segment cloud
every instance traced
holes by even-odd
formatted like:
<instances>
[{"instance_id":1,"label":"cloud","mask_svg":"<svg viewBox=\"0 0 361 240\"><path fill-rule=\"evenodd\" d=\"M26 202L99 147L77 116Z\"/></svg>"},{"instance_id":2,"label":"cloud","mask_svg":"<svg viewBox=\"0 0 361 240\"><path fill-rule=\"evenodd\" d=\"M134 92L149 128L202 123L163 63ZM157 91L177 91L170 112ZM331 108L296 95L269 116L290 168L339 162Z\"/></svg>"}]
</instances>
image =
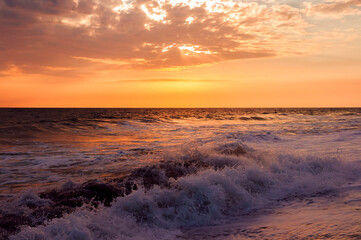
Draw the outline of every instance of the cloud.
<instances>
[{"instance_id":1,"label":"cloud","mask_svg":"<svg viewBox=\"0 0 361 240\"><path fill-rule=\"evenodd\" d=\"M361 14L361 9L360 11L361 4L361 0L340 0L338 1L332 1L324 3L318 4L313 4L310 2L306 2L305 5L306 6L305 10L305 14L310 15L322 17L326 17L341 18L347 15L357 15Z\"/></svg>"},{"instance_id":2,"label":"cloud","mask_svg":"<svg viewBox=\"0 0 361 240\"><path fill-rule=\"evenodd\" d=\"M26 0L4 0L7 6L12 8L25 10L28 11L34 11L42 13L51 14L59 14L71 11L71 10L75 9L76 5L74 1L72 0L30 0L32 1Z\"/></svg>"},{"instance_id":3,"label":"cloud","mask_svg":"<svg viewBox=\"0 0 361 240\"><path fill-rule=\"evenodd\" d=\"M107 68L120 69L124 68L145 69L177 68L237 59L262 58L299 52L302 42L299 38L305 33L308 25L303 18L301 11L288 5L272 4L263 4L256 1L247 1L225 0L217 1L195 0L104 0L100 1L92 0L0 0L0 69L15 65L24 72L49 74L49 68L66 69L74 73L90 64L97 64Z\"/></svg>"}]
</instances>

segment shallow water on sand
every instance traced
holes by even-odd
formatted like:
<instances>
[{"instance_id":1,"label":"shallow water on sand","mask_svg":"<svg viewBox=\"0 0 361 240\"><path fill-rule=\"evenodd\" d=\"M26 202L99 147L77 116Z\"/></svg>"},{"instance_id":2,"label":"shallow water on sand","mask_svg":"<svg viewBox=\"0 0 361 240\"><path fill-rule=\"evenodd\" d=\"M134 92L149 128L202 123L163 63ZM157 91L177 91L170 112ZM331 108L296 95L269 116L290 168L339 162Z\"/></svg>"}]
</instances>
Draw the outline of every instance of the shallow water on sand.
<instances>
[{"instance_id":1,"label":"shallow water on sand","mask_svg":"<svg viewBox=\"0 0 361 240\"><path fill-rule=\"evenodd\" d=\"M182 234L178 235L180 239L226 239L230 240L247 239L361 239L361 184L360 182L352 186L341 189L337 195L318 196L308 197L295 200L289 202L285 201L277 208L263 209L255 212L250 215L228 219L228 222L213 226L193 227L182 229Z\"/></svg>"}]
</instances>

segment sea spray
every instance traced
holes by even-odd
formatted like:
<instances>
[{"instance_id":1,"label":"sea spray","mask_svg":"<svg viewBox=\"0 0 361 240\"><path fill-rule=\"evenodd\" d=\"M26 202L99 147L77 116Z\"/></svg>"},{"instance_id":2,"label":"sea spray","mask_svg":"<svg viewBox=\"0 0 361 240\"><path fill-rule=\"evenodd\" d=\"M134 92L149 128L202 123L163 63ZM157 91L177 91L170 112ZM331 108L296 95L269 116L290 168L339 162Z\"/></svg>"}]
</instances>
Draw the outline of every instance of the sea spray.
<instances>
[{"instance_id":1,"label":"sea spray","mask_svg":"<svg viewBox=\"0 0 361 240\"><path fill-rule=\"evenodd\" d=\"M180 227L208 225L218 223L229 217L248 215L254 211L264 208L275 208L282 202L287 202L298 198L313 197L319 197L331 194L337 194L339 187L348 182L360 179L361 162L343 162L334 158L327 159L311 156L300 157L287 154L276 155L253 150L242 143L235 142L209 149L194 148L182 153L165 154L165 160L154 165L134 170L130 176L104 184L107 194L113 193L109 189L117 189L119 196L113 195L108 202L101 192L89 199L78 193L76 189L87 189L87 184L77 185L68 184L68 188L55 190L59 195L74 188L74 193L85 201L80 208L76 205L64 214L41 226L23 227L21 232L10 237L13 239L143 239L159 238L159 235L175 238L178 233ZM43 194L41 198L34 198L33 209L54 206L54 200ZM249 150L239 154L241 148ZM27 205L31 202L31 198L27 198ZM125 194L128 185L128 192Z\"/></svg>"}]
</instances>

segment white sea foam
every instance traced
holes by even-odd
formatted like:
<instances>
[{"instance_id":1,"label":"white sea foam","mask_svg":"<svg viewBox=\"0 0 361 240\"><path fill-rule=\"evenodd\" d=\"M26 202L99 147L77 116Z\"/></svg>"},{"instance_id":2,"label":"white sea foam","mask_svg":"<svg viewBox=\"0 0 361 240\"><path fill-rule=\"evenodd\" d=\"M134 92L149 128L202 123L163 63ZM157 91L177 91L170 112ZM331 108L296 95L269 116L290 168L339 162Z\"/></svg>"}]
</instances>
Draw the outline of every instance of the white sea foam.
<instances>
[{"instance_id":1,"label":"white sea foam","mask_svg":"<svg viewBox=\"0 0 361 240\"><path fill-rule=\"evenodd\" d=\"M176 153L170 153L165 156L166 161L172 161L175 165L151 168L155 184L148 189L142 188L126 196L117 198L109 208L104 207L91 211L84 207L71 214L59 219L54 219L44 226L26 227L19 233L10 239L173 239L180 234L180 228L186 226L199 226L220 223L230 217L246 218L245 214L252 214L253 211L265 208L277 208L280 203L306 197L319 197L329 193L337 194L340 187L350 182L354 182L361 178L361 162L347 162L332 158L326 158L311 156L295 156L291 154L270 154L253 150L242 144L232 143L209 149L196 148ZM176 179L168 175L167 170L186 172L187 166L173 167L182 162L192 161L196 170ZM141 187L142 179L137 180ZM246 153L239 149L247 149ZM35 203L40 200L34 199Z\"/></svg>"}]
</instances>

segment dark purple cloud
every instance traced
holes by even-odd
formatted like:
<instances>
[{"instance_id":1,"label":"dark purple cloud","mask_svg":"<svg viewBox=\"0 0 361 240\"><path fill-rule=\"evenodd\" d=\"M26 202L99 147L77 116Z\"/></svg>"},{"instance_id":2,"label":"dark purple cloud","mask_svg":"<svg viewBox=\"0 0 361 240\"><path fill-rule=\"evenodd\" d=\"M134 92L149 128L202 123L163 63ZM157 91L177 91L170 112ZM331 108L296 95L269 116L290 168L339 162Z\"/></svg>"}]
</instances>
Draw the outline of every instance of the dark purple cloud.
<instances>
[{"instance_id":1,"label":"dark purple cloud","mask_svg":"<svg viewBox=\"0 0 361 240\"><path fill-rule=\"evenodd\" d=\"M42 13L51 14L59 14L63 13L68 12L75 9L76 7L76 3L72 0L4 0L7 6L16 9L21 9L27 11L34 11Z\"/></svg>"}]
</instances>

